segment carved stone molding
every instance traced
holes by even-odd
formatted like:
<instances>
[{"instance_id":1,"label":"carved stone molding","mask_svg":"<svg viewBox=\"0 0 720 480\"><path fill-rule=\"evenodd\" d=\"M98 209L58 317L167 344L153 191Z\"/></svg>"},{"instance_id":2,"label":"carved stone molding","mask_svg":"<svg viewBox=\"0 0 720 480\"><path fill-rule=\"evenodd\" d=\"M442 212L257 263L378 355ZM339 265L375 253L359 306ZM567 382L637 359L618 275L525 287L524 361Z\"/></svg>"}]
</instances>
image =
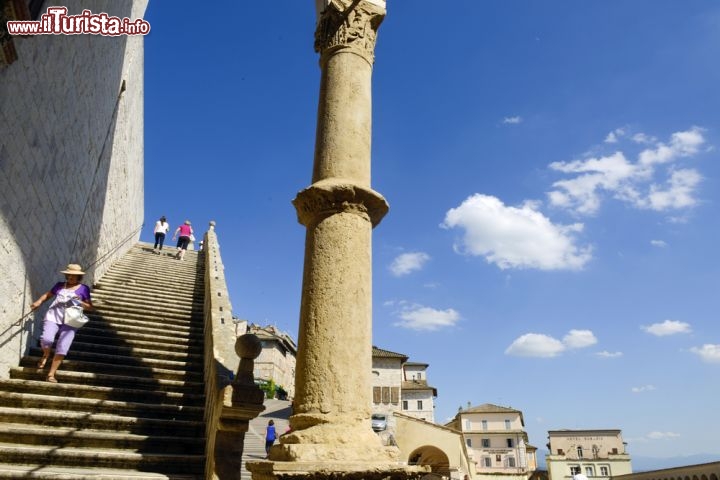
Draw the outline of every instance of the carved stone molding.
<instances>
[{"instance_id":1,"label":"carved stone molding","mask_svg":"<svg viewBox=\"0 0 720 480\"><path fill-rule=\"evenodd\" d=\"M321 64L328 56L340 51L347 51L359 55L372 65L374 61L374 53L377 31L386 14L386 10L379 5L363 0L356 0L346 7L343 2L331 1L320 16L315 33L315 49L321 56Z\"/></svg>"},{"instance_id":2,"label":"carved stone molding","mask_svg":"<svg viewBox=\"0 0 720 480\"><path fill-rule=\"evenodd\" d=\"M299 192L293 203L296 208L299 222L304 225L308 226L337 213L353 213L361 216L369 220L374 228L390 209L384 197L374 190L347 183L320 181Z\"/></svg>"}]
</instances>

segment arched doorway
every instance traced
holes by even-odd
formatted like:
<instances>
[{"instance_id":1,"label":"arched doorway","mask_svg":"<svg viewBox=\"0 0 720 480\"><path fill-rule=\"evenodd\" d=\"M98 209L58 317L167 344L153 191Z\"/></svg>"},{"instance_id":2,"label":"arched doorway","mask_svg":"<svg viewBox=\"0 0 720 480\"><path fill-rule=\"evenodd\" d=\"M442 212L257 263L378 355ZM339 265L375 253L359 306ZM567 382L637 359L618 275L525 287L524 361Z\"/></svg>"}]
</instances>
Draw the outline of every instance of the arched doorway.
<instances>
[{"instance_id":1,"label":"arched doorway","mask_svg":"<svg viewBox=\"0 0 720 480\"><path fill-rule=\"evenodd\" d=\"M415 449L410 455L408 459L408 465L426 465L431 467L432 474L449 477L450 476L449 461L447 454L435 446L426 445Z\"/></svg>"}]
</instances>

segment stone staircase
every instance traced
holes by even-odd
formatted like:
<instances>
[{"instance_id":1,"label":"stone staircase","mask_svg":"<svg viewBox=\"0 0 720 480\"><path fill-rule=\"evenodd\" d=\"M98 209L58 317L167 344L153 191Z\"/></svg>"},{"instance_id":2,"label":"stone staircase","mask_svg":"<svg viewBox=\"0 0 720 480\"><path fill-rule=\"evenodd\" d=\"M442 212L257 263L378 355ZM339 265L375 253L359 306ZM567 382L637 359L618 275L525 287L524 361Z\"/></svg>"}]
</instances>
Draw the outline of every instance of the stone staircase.
<instances>
[{"instance_id":1,"label":"stone staircase","mask_svg":"<svg viewBox=\"0 0 720 480\"><path fill-rule=\"evenodd\" d=\"M56 375L58 384L45 382L46 370L36 368L42 351L33 347L17 368L10 369L10 380L0 380L0 478L140 480L161 479L187 480L204 478L205 446L203 363L203 335L204 263L202 253L188 251L183 262L174 259L175 249L165 247L162 255L153 254L150 244L141 243L135 246L96 283L91 294L97 310L89 314L90 322L78 332L68 355Z\"/></svg>"}]
</instances>

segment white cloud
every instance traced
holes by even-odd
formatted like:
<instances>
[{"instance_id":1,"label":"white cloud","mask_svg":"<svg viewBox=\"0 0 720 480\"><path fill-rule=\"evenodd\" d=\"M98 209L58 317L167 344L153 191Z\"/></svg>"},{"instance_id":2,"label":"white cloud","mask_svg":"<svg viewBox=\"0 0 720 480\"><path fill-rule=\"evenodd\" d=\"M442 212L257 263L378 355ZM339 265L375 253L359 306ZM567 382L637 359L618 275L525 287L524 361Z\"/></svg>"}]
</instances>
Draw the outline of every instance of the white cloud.
<instances>
[{"instance_id":1,"label":"white cloud","mask_svg":"<svg viewBox=\"0 0 720 480\"><path fill-rule=\"evenodd\" d=\"M647 135L643 133L637 133L631 137L632 139L635 143L644 144L650 144L655 143L657 142L657 138L652 136Z\"/></svg>"},{"instance_id":2,"label":"white cloud","mask_svg":"<svg viewBox=\"0 0 720 480\"><path fill-rule=\"evenodd\" d=\"M580 269L592 258L590 246L577 247L575 235L583 229L583 224L562 225L554 224L539 211L536 203L528 202L518 207L506 206L496 197L480 194L475 194L466 199L461 205L448 211L441 227L452 228L458 227L464 229L464 234L460 242L454 246L457 252L475 256L482 256L490 263L495 263L500 269L517 268L535 268L543 270Z\"/></svg>"},{"instance_id":3,"label":"white cloud","mask_svg":"<svg viewBox=\"0 0 720 480\"><path fill-rule=\"evenodd\" d=\"M608 196L627 203L639 208L659 211L688 208L696 205L695 191L703 177L694 169L677 169L674 165L670 167L666 184L659 184L654 180L659 166L698 154L705 141L700 127L693 127L688 130L673 133L668 144L659 142L653 137L643 134L635 134L632 138L637 143L654 144L640 153L636 163L630 162L621 150L610 155L566 162L554 162L548 165L550 169L575 176L554 182L552 191L546 194L551 205L569 210L582 215L592 215L598 211L604 198ZM606 143L618 143L619 129L610 133L606 139Z\"/></svg>"},{"instance_id":4,"label":"white cloud","mask_svg":"<svg viewBox=\"0 0 720 480\"><path fill-rule=\"evenodd\" d=\"M576 349L588 347L597 343L597 339L591 330L575 330L573 329L563 337L563 343L567 348Z\"/></svg>"},{"instance_id":5,"label":"white cloud","mask_svg":"<svg viewBox=\"0 0 720 480\"><path fill-rule=\"evenodd\" d=\"M598 342L592 331L586 330L577 330L573 329L568 332L561 341L551 336L545 334L529 333L523 335L514 340L510 346L505 350L505 354L515 356L549 358L557 356L569 349L574 349L585 348Z\"/></svg>"},{"instance_id":6,"label":"white cloud","mask_svg":"<svg viewBox=\"0 0 720 480\"><path fill-rule=\"evenodd\" d=\"M645 437L651 440L663 440L682 437L679 433L670 432L666 432L654 431L647 434Z\"/></svg>"},{"instance_id":7,"label":"white cloud","mask_svg":"<svg viewBox=\"0 0 720 480\"><path fill-rule=\"evenodd\" d=\"M582 214L595 214L599 208L601 201L600 195L603 190L622 193L629 191L631 179L645 175L644 171L639 169L627 160L622 152L617 152L609 156L569 162L554 162L549 165L551 169L565 173L575 173L579 175L571 179L558 181L552 184L557 189L549 193L550 203L556 206L571 209Z\"/></svg>"},{"instance_id":8,"label":"white cloud","mask_svg":"<svg viewBox=\"0 0 720 480\"><path fill-rule=\"evenodd\" d=\"M444 310L440 310L420 305L411 305L403 308L398 314L401 321L394 323L394 325L413 330L422 331L434 331L442 328L454 326L460 319L460 314L455 310L451 308Z\"/></svg>"},{"instance_id":9,"label":"white cloud","mask_svg":"<svg viewBox=\"0 0 720 480\"><path fill-rule=\"evenodd\" d=\"M623 353L619 351L615 352L603 351L599 351L601 352L596 352L595 355L604 358L617 358L623 356Z\"/></svg>"},{"instance_id":10,"label":"white cloud","mask_svg":"<svg viewBox=\"0 0 720 480\"><path fill-rule=\"evenodd\" d=\"M522 117L518 116L513 116L511 117L505 117L502 122L504 124L518 124L522 122L523 121Z\"/></svg>"},{"instance_id":11,"label":"white cloud","mask_svg":"<svg viewBox=\"0 0 720 480\"><path fill-rule=\"evenodd\" d=\"M653 391L656 390L656 387L652 385L643 385L645 386L637 387L632 387L631 391L634 393L641 393L649 391Z\"/></svg>"},{"instance_id":12,"label":"white cloud","mask_svg":"<svg viewBox=\"0 0 720 480\"><path fill-rule=\"evenodd\" d=\"M606 143L616 143L619 141L619 137L621 137L625 135L625 130L622 128L618 128L608 133L604 141Z\"/></svg>"},{"instance_id":13,"label":"white cloud","mask_svg":"<svg viewBox=\"0 0 720 480\"><path fill-rule=\"evenodd\" d=\"M423 252L410 252L408 253L404 253L395 258L389 268L392 274L399 277L410 273L417 270L421 270L425 263L430 259L429 255Z\"/></svg>"},{"instance_id":14,"label":"white cloud","mask_svg":"<svg viewBox=\"0 0 720 480\"><path fill-rule=\"evenodd\" d=\"M693 126L690 130L673 133L669 145L662 143L657 143L655 148L647 149L641 152L639 156L639 163L645 165L659 164L666 163L673 161L680 157L685 157L693 155L699 151L699 147L706 141L702 134L703 129Z\"/></svg>"},{"instance_id":15,"label":"white cloud","mask_svg":"<svg viewBox=\"0 0 720 480\"><path fill-rule=\"evenodd\" d=\"M720 344L705 344L701 347L692 347L690 351L700 356L702 360L708 363L720 363Z\"/></svg>"},{"instance_id":16,"label":"white cloud","mask_svg":"<svg viewBox=\"0 0 720 480\"><path fill-rule=\"evenodd\" d=\"M653 324L649 326L641 326L642 329L648 333L657 336L666 336L683 333L689 333L692 331L689 323L673 320L666 320L663 322Z\"/></svg>"},{"instance_id":17,"label":"white cloud","mask_svg":"<svg viewBox=\"0 0 720 480\"><path fill-rule=\"evenodd\" d=\"M557 356L565 350L565 346L558 340L545 334L528 333L514 340L512 344L505 350L505 354L514 356L535 357L548 358Z\"/></svg>"},{"instance_id":18,"label":"white cloud","mask_svg":"<svg viewBox=\"0 0 720 480\"><path fill-rule=\"evenodd\" d=\"M650 243L653 246L660 248L664 248L668 246L668 245L665 241L661 240L651 240Z\"/></svg>"},{"instance_id":19,"label":"white cloud","mask_svg":"<svg viewBox=\"0 0 720 480\"><path fill-rule=\"evenodd\" d=\"M647 199L635 203L642 208L648 208L659 211L671 209L678 209L695 206L697 201L694 197L694 190L703 178L695 169L680 169L672 172L666 188L661 187L657 185L652 185Z\"/></svg>"}]
</instances>

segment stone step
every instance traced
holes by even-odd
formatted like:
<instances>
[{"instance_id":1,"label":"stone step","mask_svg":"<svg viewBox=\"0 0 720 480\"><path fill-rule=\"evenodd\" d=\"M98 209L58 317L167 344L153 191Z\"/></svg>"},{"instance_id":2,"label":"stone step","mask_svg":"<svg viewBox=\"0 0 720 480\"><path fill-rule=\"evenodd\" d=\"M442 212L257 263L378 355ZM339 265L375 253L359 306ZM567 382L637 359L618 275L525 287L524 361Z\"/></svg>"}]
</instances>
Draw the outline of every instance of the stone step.
<instances>
[{"instance_id":1,"label":"stone step","mask_svg":"<svg viewBox=\"0 0 720 480\"><path fill-rule=\"evenodd\" d=\"M179 296L174 292L171 294L161 295L154 291L147 291L143 292L114 289L116 290L102 289L96 289L92 291L93 302L97 302L99 298L105 301L116 300L131 303L137 303L146 304L148 303L162 305L175 308L188 309L203 309L204 305L203 301Z\"/></svg>"},{"instance_id":2,"label":"stone step","mask_svg":"<svg viewBox=\"0 0 720 480\"><path fill-rule=\"evenodd\" d=\"M157 255L145 253L138 255L132 254L125 259L113 265L112 270L127 272L133 276L140 275L147 277L152 276L159 280L167 278L177 277L178 279L187 278L193 278L204 271L205 265L203 261L198 261L186 256L184 260L178 260L175 256L163 255Z\"/></svg>"},{"instance_id":3,"label":"stone step","mask_svg":"<svg viewBox=\"0 0 720 480\"><path fill-rule=\"evenodd\" d=\"M175 391L161 390L150 391L150 390L125 387L113 387L81 384L63 383L54 384L43 380L8 379L6 380L0 379L0 390L9 392L28 393L47 395L55 395L66 398L89 398L102 400L123 401L129 401L145 403L152 403L177 406L186 405L203 407L205 399L204 393L199 394Z\"/></svg>"},{"instance_id":4,"label":"stone step","mask_svg":"<svg viewBox=\"0 0 720 480\"><path fill-rule=\"evenodd\" d=\"M160 390L169 390L177 392L198 395L202 395L204 391L204 383L182 380L176 380L145 378L122 375L114 375L86 372L80 372L60 369L56 372L55 377L59 383L68 384L79 384L89 386L93 386L117 388L131 388L137 390L155 391ZM35 380L40 381L45 380L47 372L36 368L12 367L10 373L10 379Z\"/></svg>"},{"instance_id":5,"label":"stone step","mask_svg":"<svg viewBox=\"0 0 720 480\"><path fill-rule=\"evenodd\" d=\"M198 420L203 418L204 408L199 406L177 405L172 405L88 398L75 398L59 397L54 395L0 391L0 406L16 408L48 408L48 409L111 414L119 414L125 416L144 416L159 419L171 419Z\"/></svg>"},{"instance_id":6,"label":"stone step","mask_svg":"<svg viewBox=\"0 0 720 480\"><path fill-rule=\"evenodd\" d=\"M110 277L106 274L94 284L92 291L100 290L130 292L143 295L150 291L156 295L168 298L179 298L187 300L202 301L204 294L204 290L195 285L184 286L175 284L159 287L154 283L139 281L130 281L126 278L117 279Z\"/></svg>"},{"instance_id":7,"label":"stone step","mask_svg":"<svg viewBox=\"0 0 720 480\"><path fill-rule=\"evenodd\" d=\"M121 346L101 344L87 343L80 341L74 341L70 351L83 352L90 352L137 358L137 357L146 358L151 358L176 361L203 364L204 360L203 354L196 354L184 352L168 351L160 351L154 348L146 348L127 346Z\"/></svg>"},{"instance_id":8,"label":"stone step","mask_svg":"<svg viewBox=\"0 0 720 480\"><path fill-rule=\"evenodd\" d=\"M152 316L128 314L123 315L106 312L100 313L86 312L90 320L84 328L88 328L105 329L109 331L121 333L126 331L141 332L145 332L149 335L160 333L164 335L176 337L179 336L188 336L195 338L202 335L204 329L201 321L188 322L166 320L158 316Z\"/></svg>"},{"instance_id":9,"label":"stone step","mask_svg":"<svg viewBox=\"0 0 720 480\"><path fill-rule=\"evenodd\" d=\"M89 311L85 313L89 316L92 314L102 315L106 313L111 315L120 316L127 316L127 318L138 318L150 320L154 318L159 318L163 320L179 324L185 324L193 320L202 322L203 314L202 310L185 313L170 311L161 307L153 307L137 304L110 304L102 303L97 306L95 311Z\"/></svg>"},{"instance_id":10,"label":"stone step","mask_svg":"<svg viewBox=\"0 0 720 480\"><path fill-rule=\"evenodd\" d=\"M88 325L77 331L76 338L80 339L91 338L97 343L114 343L137 340L142 341L146 341L150 340L171 346L186 347L204 347L200 338L187 338L187 331L184 335L172 334L176 332L157 329L153 332L143 331L135 331L130 328L122 328L114 329L107 325L101 325L99 321L88 322Z\"/></svg>"},{"instance_id":11,"label":"stone step","mask_svg":"<svg viewBox=\"0 0 720 480\"><path fill-rule=\"evenodd\" d=\"M62 370L132 376L140 378L147 378L194 382L198 383L203 382L203 372L199 369L195 372L186 371L187 364L177 365L175 369L170 369L139 365L122 364L118 362L108 363L119 357L106 356L99 358L84 360L73 355L69 355L62 363ZM30 369L35 368L41 357L41 350L36 348L31 351L32 356L26 356L20 361L20 366ZM105 359L107 363L99 362ZM48 368L46 364L45 370Z\"/></svg>"},{"instance_id":12,"label":"stone step","mask_svg":"<svg viewBox=\"0 0 720 480\"><path fill-rule=\"evenodd\" d=\"M84 331L82 328L75 337L75 341L100 345L108 345L135 348L147 348L160 351L197 354L202 356L203 350L203 346L196 343L192 345L183 344L176 342L163 341L155 337L145 336L140 338L127 336L121 337L114 335L95 335L93 330Z\"/></svg>"},{"instance_id":13,"label":"stone step","mask_svg":"<svg viewBox=\"0 0 720 480\"><path fill-rule=\"evenodd\" d=\"M200 420L178 420L160 419L90 412L81 412L40 408L26 408L0 407L0 415L6 423L35 425L50 429L56 427L73 427L78 430L89 429L93 430L148 435L164 435L168 432L172 432L176 435L202 438L204 434L204 422Z\"/></svg>"},{"instance_id":14,"label":"stone step","mask_svg":"<svg viewBox=\"0 0 720 480\"><path fill-rule=\"evenodd\" d=\"M54 480L203 480L205 476L201 474L165 473L159 473L128 469L111 469L92 467L76 467L48 465L46 461L36 464L14 465L0 464L0 479L4 480L15 479Z\"/></svg>"},{"instance_id":15,"label":"stone step","mask_svg":"<svg viewBox=\"0 0 720 480\"><path fill-rule=\"evenodd\" d=\"M29 445L43 445L59 447L86 447L90 444L93 449L125 449L145 452L180 453L199 455L204 453L204 439L195 437L169 436L157 435L153 436L130 433L121 433L110 431L80 430L75 427L59 427L47 428L25 424L11 424L4 424L0 434L0 443L9 443Z\"/></svg>"},{"instance_id":16,"label":"stone step","mask_svg":"<svg viewBox=\"0 0 720 480\"><path fill-rule=\"evenodd\" d=\"M140 295L144 295L151 293L179 298L187 299L196 297L204 293L202 282L181 282L171 279L161 282L151 279L145 279L138 277L130 279L124 275L114 274L107 274L97 281L93 289L108 290L112 290L116 292L132 292L133 290Z\"/></svg>"},{"instance_id":17,"label":"stone step","mask_svg":"<svg viewBox=\"0 0 720 480\"><path fill-rule=\"evenodd\" d=\"M135 373L134 368L141 369L157 369L175 372L185 378L193 380L202 381L204 364L195 362L191 363L177 360L170 360L158 358L140 358L125 356L120 356L99 352L94 352L78 351L71 348L64 362L76 361L94 364L110 364L114 365L119 369L127 369L126 371L130 373ZM39 347L33 347L30 351L30 355L34 358L39 358L42 354ZM31 358L21 364L30 367L36 366L37 361L33 362Z\"/></svg>"},{"instance_id":18,"label":"stone step","mask_svg":"<svg viewBox=\"0 0 720 480\"><path fill-rule=\"evenodd\" d=\"M204 467L204 455L170 454L138 452L116 451L99 449L61 448L50 446L20 446L4 444L0 446L0 460L4 463L26 463L49 464L67 466L114 468L139 470L150 469L161 472L173 472L187 474L202 474Z\"/></svg>"}]
</instances>

